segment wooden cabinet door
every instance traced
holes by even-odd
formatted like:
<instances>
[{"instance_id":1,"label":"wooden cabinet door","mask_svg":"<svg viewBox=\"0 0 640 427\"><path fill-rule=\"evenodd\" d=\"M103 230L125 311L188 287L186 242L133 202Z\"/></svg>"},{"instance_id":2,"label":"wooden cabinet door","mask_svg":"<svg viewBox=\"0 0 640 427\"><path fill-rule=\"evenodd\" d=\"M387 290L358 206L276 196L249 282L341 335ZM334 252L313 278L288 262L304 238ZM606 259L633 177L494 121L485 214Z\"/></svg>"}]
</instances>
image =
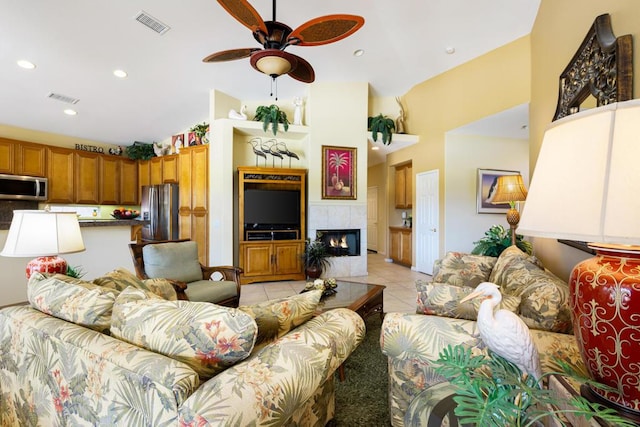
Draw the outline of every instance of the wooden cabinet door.
<instances>
[{"instance_id":1,"label":"wooden cabinet door","mask_svg":"<svg viewBox=\"0 0 640 427\"><path fill-rule=\"evenodd\" d=\"M412 184L413 177L412 170L412 165L408 165L405 169L405 204L406 208L412 208L413 187Z\"/></svg>"},{"instance_id":2,"label":"wooden cabinet door","mask_svg":"<svg viewBox=\"0 0 640 427\"><path fill-rule=\"evenodd\" d=\"M255 276L262 276L271 275L273 272L273 246L271 242L262 242L258 243L240 243L240 249L241 253L240 262L241 263L240 267L244 269L243 276L249 278Z\"/></svg>"},{"instance_id":3,"label":"wooden cabinet door","mask_svg":"<svg viewBox=\"0 0 640 427\"><path fill-rule=\"evenodd\" d=\"M150 185L158 185L163 183L163 163L161 157L155 157L150 160Z\"/></svg>"},{"instance_id":4,"label":"wooden cabinet door","mask_svg":"<svg viewBox=\"0 0 640 427\"><path fill-rule=\"evenodd\" d=\"M208 188L209 181L208 168L208 145L200 145L189 150L191 155L191 203L192 209L199 209L208 210L208 197L209 193Z\"/></svg>"},{"instance_id":5,"label":"wooden cabinet door","mask_svg":"<svg viewBox=\"0 0 640 427\"><path fill-rule=\"evenodd\" d=\"M14 142L0 138L0 173L13 174L14 172L15 157L16 145Z\"/></svg>"},{"instance_id":6,"label":"wooden cabinet door","mask_svg":"<svg viewBox=\"0 0 640 427\"><path fill-rule=\"evenodd\" d=\"M137 205L139 200L138 195L138 166L135 160L128 159L120 159L120 204L127 205Z\"/></svg>"},{"instance_id":7,"label":"wooden cabinet door","mask_svg":"<svg viewBox=\"0 0 640 427\"><path fill-rule=\"evenodd\" d=\"M151 184L151 162L148 160L140 160L137 162L138 168L138 200L142 201L142 187L147 186Z\"/></svg>"},{"instance_id":8,"label":"wooden cabinet door","mask_svg":"<svg viewBox=\"0 0 640 427\"><path fill-rule=\"evenodd\" d=\"M301 258L303 247L303 243L274 243L275 265L275 274L291 274L300 273L302 270L302 265Z\"/></svg>"},{"instance_id":9,"label":"wooden cabinet door","mask_svg":"<svg viewBox=\"0 0 640 427\"><path fill-rule=\"evenodd\" d=\"M120 166L121 162L117 157L98 156L99 176L99 203L102 204L115 205L120 204L120 183L122 175Z\"/></svg>"},{"instance_id":10,"label":"wooden cabinet door","mask_svg":"<svg viewBox=\"0 0 640 427\"><path fill-rule=\"evenodd\" d=\"M395 173L395 208L402 209L406 207L405 187L406 187L405 177L405 173L404 168L396 168Z\"/></svg>"},{"instance_id":11,"label":"wooden cabinet door","mask_svg":"<svg viewBox=\"0 0 640 427\"><path fill-rule=\"evenodd\" d=\"M177 183L179 171L178 170L178 156L176 155L161 156L162 162L162 183Z\"/></svg>"},{"instance_id":12,"label":"wooden cabinet door","mask_svg":"<svg viewBox=\"0 0 640 427\"><path fill-rule=\"evenodd\" d=\"M99 186L99 160L100 156L98 154L80 151L75 153L74 177L75 191L75 203L86 204L98 204L100 191Z\"/></svg>"},{"instance_id":13,"label":"wooden cabinet door","mask_svg":"<svg viewBox=\"0 0 640 427\"><path fill-rule=\"evenodd\" d=\"M401 234L401 245L400 252L401 250L400 262L406 265L412 265L412 236L410 231L403 231L399 234Z\"/></svg>"},{"instance_id":14,"label":"wooden cabinet door","mask_svg":"<svg viewBox=\"0 0 640 427\"><path fill-rule=\"evenodd\" d=\"M45 145L24 143L19 143L16 155L16 173L21 175L36 176L41 177L46 176L47 147Z\"/></svg>"},{"instance_id":15,"label":"wooden cabinet door","mask_svg":"<svg viewBox=\"0 0 640 427\"><path fill-rule=\"evenodd\" d=\"M401 233L398 231L390 231L390 258L398 263L401 259L401 255L400 251L401 246Z\"/></svg>"},{"instance_id":16,"label":"wooden cabinet door","mask_svg":"<svg viewBox=\"0 0 640 427\"><path fill-rule=\"evenodd\" d=\"M47 147L47 174L49 187L48 190L48 202L55 203L74 203L74 151L69 149L54 147Z\"/></svg>"}]
</instances>

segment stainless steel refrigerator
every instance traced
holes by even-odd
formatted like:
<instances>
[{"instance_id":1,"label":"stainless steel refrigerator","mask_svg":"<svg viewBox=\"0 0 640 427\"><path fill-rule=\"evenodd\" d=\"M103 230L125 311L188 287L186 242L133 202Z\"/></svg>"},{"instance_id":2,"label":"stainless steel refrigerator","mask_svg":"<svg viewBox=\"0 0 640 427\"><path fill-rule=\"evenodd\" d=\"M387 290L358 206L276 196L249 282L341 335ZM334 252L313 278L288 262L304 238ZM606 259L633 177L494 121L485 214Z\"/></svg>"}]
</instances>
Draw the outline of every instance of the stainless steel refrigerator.
<instances>
[{"instance_id":1,"label":"stainless steel refrigerator","mask_svg":"<svg viewBox=\"0 0 640 427\"><path fill-rule=\"evenodd\" d=\"M161 184L163 185L142 186L141 215L142 219L150 221L142 229L142 239L147 241L170 240L175 240L179 238L179 224L178 220L179 200L179 189L177 184Z\"/></svg>"}]
</instances>

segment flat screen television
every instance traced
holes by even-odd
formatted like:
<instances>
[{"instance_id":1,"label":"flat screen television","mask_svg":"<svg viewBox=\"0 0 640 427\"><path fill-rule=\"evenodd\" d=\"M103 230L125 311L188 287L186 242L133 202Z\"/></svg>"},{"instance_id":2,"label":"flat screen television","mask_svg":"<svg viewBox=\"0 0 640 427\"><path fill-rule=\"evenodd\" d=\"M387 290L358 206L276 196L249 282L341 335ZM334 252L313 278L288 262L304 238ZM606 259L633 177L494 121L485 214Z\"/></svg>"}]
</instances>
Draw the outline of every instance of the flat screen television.
<instances>
[{"instance_id":1,"label":"flat screen television","mask_svg":"<svg viewBox=\"0 0 640 427\"><path fill-rule=\"evenodd\" d=\"M295 190L273 190L247 189L244 193L244 221L247 227L262 229L271 229L280 228L287 229L300 227L300 192Z\"/></svg>"}]
</instances>

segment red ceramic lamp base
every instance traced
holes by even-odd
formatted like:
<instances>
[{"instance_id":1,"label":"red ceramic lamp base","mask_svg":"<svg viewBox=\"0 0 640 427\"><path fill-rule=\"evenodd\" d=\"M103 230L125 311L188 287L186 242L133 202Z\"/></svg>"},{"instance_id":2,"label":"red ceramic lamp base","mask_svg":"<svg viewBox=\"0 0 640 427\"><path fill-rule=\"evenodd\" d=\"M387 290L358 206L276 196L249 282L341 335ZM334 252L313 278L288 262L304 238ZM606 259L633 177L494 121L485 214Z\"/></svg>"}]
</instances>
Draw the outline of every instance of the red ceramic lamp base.
<instances>
[{"instance_id":1,"label":"red ceramic lamp base","mask_svg":"<svg viewBox=\"0 0 640 427\"><path fill-rule=\"evenodd\" d=\"M574 324L574 329L583 361L591 377L597 381L617 389L618 393L599 390L592 387L591 391L600 397L640 415L640 246L628 247L596 244L591 246L596 250L597 255L578 264L571 273L570 282L570 301Z\"/></svg>"},{"instance_id":2,"label":"red ceramic lamp base","mask_svg":"<svg viewBox=\"0 0 640 427\"><path fill-rule=\"evenodd\" d=\"M66 274L67 270L67 262L62 258L58 256L44 256L33 259L27 264L26 271L26 276L28 280L34 272L38 272L43 273L54 274L58 273L62 274Z\"/></svg>"}]
</instances>

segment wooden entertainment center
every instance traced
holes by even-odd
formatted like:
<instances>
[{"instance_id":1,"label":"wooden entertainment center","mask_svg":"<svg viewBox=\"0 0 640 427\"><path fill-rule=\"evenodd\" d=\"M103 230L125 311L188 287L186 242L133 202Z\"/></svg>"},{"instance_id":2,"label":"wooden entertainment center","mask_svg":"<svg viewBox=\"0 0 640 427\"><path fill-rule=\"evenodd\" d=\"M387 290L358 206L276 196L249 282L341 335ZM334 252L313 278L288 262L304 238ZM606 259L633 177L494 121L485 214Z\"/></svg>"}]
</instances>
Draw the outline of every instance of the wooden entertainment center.
<instances>
[{"instance_id":1,"label":"wooden entertainment center","mask_svg":"<svg viewBox=\"0 0 640 427\"><path fill-rule=\"evenodd\" d=\"M240 283L245 284L256 282L282 280L304 280L305 276L302 261L306 232L306 169L247 167L240 166L238 170L239 177L238 186L238 195L239 263L244 272ZM260 224L248 223L245 217L245 208L246 196L252 190L261 190L274 191L274 195L279 191L286 191L299 195L294 224L281 224L277 221ZM265 209L272 208L267 202L264 206ZM269 202L274 203L275 198Z\"/></svg>"}]
</instances>

